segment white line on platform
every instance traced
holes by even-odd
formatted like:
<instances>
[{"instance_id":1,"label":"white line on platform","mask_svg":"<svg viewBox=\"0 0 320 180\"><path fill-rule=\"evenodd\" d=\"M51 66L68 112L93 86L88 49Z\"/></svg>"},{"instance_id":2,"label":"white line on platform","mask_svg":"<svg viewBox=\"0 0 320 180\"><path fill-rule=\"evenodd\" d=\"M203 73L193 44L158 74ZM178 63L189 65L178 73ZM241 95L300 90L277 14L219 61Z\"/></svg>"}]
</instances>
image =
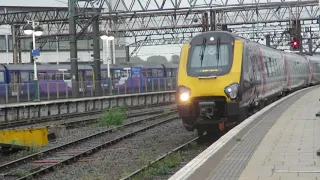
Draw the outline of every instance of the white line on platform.
<instances>
[{"instance_id":1,"label":"white line on platform","mask_svg":"<svg viewBox=\"0 0 320 180\"><path fill-rule=\"evenodd\" d=\"M172 176L167 180L185 180L189 178L195 171L209 159L220 149L228 142L237 134L249 124L258 117L267 111L271 108L275 106L300 92L304 91L312 87L309 87L295 92L285 97L284 97L277 101L272 103L248 118L238 125L231 130L210 146L204 151L192 160Z\"/></svg>"}]
</instances>

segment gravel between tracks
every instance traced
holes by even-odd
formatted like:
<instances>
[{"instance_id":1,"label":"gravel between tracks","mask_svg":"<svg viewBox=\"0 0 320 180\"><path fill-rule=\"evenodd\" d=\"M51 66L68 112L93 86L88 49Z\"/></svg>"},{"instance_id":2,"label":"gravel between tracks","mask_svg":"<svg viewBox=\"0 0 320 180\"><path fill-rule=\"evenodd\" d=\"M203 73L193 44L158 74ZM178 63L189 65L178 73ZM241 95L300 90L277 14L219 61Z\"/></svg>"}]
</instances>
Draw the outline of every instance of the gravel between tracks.
<instances>
[{"instance_id":1,"label":"gravel between tracks","mask_svg":"<svg viewBox=\"0 0 320 180\"><path fill-rule=\"evenodd\" d=\"M101 117L101 113L98 113L94 115L84 115L80 117L69 118L65 117L64 116L62 120L58 120L54 121L54 120L47 122L41 122L36 124L20 126L17 128L16 129L34 128L37 127L49 126L54 124L58 124L75 121L79 121L94 117L99 118ZM170 105L164 105L157 107L148 107L150 108L145 107L141 109L126 110L131 114L132 113L146 112L149 111L166 109L173 108L177 106L174 104ZM15 129L13 128L7 128L10 129Z\"/></svg>"},{"instance_id":2,"label":"gravel between tracks","mask_svg":"<svg viewBox=\"0 0 320 180\"><path fill-rule=\"evenodd\" d=\"M64 180L98 179L105 180L110 180L117 179L125 173L129 173L140 168L144 162L152 160L166 152L196 137L196 133L186 131L182 125L180 119L178 119L173 121L156 127L139 134L131 138L124 140L109 148L106 148L90 156L90 158L104 158L104 160L100 160L88 162L78 162L61 168L51 173L41 177L39 179L51 180L55 179ZM115 133L113 137L119 136L119 135L133 130L137 130L138 126L134 128L126 129L119 133ZM88 145L94 143L95 142L88 142ZM109 135L107 139L112 139ZM143 125L146 126L147 123Z\"/></svg>"},{"instance_id":3,"label":"gravel between tracks","mask_svg":"<svg viewBox=\"0 0 320 180\"><path fill-rule=\"evenodd\" d=\"M51 159L55 159L57 158L61 160L62 156L58 154L60 152L72 152L77 151L86 150L93 147L98 145L104 142L106 142L115 138L134 131L138 130L142 128L153 124L157 122L155 121L160 121L166 119L170 117L176 117L177 115L178 114L174 114L172 115L168 115L164 117L150 121L137 125L128 127L124 129L102 136L96 138L88 141L86 141L75 146L72 146L68 148L62 150L57 153L55 153L51 154L49 158L48 156L47 158ZM19 170L21 172L26 172L32 169L39 167L38 165L35 165L31 163L26 163L14 169L11 169L11 172L15 170ZM138 136L140 135L139 133ZM44 178L39 178L42 179Z\"/></svg>"},{"instance_id":4,"label":"gravel between tracks","mask_svg":"<svg viewBox=\"0 0 320 180\"><path fill-rule=\"evenodd\" d=\"M88 125L72 129L68 129L63 133L63 137L59 138L52 142L49 142L49 144L41 148L37 149L35 149L35 152L48 149L54 147L61 145L65 143L74 141L74 140L82 138L89 135L109 129L108 127L100 127L95 124L91 124L93 125ZM31 151L24 151L17 153L13 154L10 156L4 156L0 154L0 164L3 164L8 162L9 161L15 160L31 154L34 153ZM124 123L127 123L132 122L137 120L154 116L155 115L144 115L146 116L141 116L137 117L129 118L124 121ZM147 111L155 110L164 109L164 107L151 107L153 108L148 108L143 110L144 112ZM79 120L89 118L86 116L83 117L71 118L67 120L70 121ZM143 111L140 109L136 109L138 110L130 110L130 112L135 113ZM165 106L165 109L171 108L175 106L169 105L169 106ZM93 115L98 118L102 115L98 114L97 115ZM63 121L66 122L66 120Z\"/></svg>"}]
</instances>

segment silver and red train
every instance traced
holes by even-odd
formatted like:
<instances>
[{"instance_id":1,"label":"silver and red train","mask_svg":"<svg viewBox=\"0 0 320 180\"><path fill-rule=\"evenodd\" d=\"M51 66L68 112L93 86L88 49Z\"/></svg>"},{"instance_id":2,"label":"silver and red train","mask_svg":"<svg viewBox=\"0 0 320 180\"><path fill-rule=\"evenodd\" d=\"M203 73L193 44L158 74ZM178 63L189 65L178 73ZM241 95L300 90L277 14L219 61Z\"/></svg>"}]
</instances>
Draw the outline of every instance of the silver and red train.
<instances>
[{"instance_id":1,"label":"silver and red train","mask_svg":"<svg viewBox=\"0 0 320 180\"><path fill-rule=\"evenodd\" d=\"M177 107L180 116L186 129L190 131L197 129L200 135L203 131L212 132L223 131L225 123L234 123L243 120L254 107L259 109L290 92L320 83L320 60L319 56L308 56L291 53L271 48L261 44L250 41L228 32L222 31L214 31L210 32L205 32L195 36L182 47L177 79Z\"/></svg>"}]
</instances>

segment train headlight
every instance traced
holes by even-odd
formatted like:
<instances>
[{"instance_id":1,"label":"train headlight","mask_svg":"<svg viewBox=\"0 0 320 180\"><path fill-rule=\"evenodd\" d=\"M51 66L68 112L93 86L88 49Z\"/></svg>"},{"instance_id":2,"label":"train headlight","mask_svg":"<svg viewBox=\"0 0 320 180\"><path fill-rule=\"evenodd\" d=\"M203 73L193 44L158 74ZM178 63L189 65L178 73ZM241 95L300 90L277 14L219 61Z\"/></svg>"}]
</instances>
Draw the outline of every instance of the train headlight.
<instances>
[{"instance_id":1,"label":"train headlight","mask_svg":"<svg viewBox=\"0 0 320 180\"><path fill-rule=\"evenodd\" d=\"M187 101L189 98L189 94L187 93L184 93L180 94L180 100L183 101Z\"/></svg>"},{"instance_id":2,"label":"train headlight","mask_svg":"<svg viewBox=\"0 0 320 180\"><path fill-rule=\"evenodd\" d=\"M238 83L234 83L228 86L224 89L225 94L232 100L235 100L237 97L239 88L239 84Z\"/></svg>"},{"instance_id":3,"label":"train headlight","mask_svg":"<svg viewBox=\"0 0 320 180\"><path fill-rule=\"evenodd\" d=\"M184 86L179 86L178 89L178 93L180 100L184 102L188 100L189 100L190 94L191 94L191 90L188 88Z\"/></svg>"}]
</instances>

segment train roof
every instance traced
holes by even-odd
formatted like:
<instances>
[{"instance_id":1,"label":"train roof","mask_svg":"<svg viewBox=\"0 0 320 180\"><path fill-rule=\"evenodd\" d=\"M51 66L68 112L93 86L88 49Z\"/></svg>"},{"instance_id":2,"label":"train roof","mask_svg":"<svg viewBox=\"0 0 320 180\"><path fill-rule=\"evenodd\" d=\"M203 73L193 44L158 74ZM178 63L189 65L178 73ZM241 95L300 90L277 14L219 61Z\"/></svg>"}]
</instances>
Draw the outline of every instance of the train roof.
<instances>
[{"instance_id":1,"label":"train roof","mask_svg":"<svg viewBox=\"0 0 320 180\"><path fill-rule=\"evenodd\" d=\"M320 56L306 56L310 61L319 62L320 64Z\"/></svg>"}]
</instances>

